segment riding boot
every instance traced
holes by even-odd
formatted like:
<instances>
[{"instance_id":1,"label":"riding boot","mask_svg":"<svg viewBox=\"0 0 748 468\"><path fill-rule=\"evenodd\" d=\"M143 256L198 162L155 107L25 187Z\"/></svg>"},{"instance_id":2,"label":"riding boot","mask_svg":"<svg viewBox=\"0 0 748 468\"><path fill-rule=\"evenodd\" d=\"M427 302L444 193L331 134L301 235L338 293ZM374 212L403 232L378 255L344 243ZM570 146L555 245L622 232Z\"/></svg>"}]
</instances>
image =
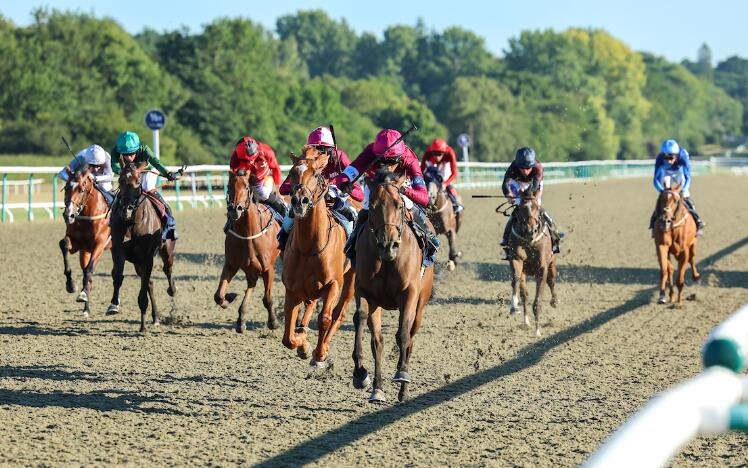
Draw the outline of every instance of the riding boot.
<instances>
[{"instance_id":1,"label":"riding boot","mask_svg":"<svg viewBox=\"0 0 748 468\"><path fill-rule=\"evenodd\" d=\"M108 223L108 224L110 228L112 227L112 223L114 219L118 209L119 203L119 197L114 195L112 203L110 207L110 217Z\"/></svg>"},{"instance_id":2,"label":"riding boot","mask_svg":"<svg viewBox=\"0 0 748 468\"><path fill-rule=\"evenodd\" d=\"M458 202L456 197L451 191L447 190L447 194L453 206L453 209L455 213L456 214L464 210L464 206Z\"/></svg>"},{"instance_id":3,"label":"riding boot","mask_svg":"<svg viewBox=\"0 0 748 468\"><path fill-rule=\"evenodd\" d=\"M169 238L176 241L179 237L176 230L176 223L174 218L170 206L166 202L163 197L158 191L155 191L150 194L164 205L165 210L164 216L162 220L164 228L162 235L162 240Z\"/></svg>"},{"instance_id":4,"label":"riding boot","mask_svg":"<svg viewBox=\"0 0 748 468\"><path fill-rule=\"evenodd\" d=\"M262 201L262 203L267 205L277 212L280 218L285 218L287 211L287 207L283 199L279 197L276 193L271 193L266 200Z\"/></svg>"},{"instance_id":5,"label":"riding boot","mask_svg":"<svg viewBox=\"0 0 748 468\"><path fill-rule=\"evenodd\" d=\"M279 242L279 247L282 253L284 252L290 232L294 224L295 219L294 215L293 210L288 210L288 212L284 218L283 222L279 231L277 238Z\"/></svg>"},{"instance_id":6,"label":"riding boot","mask_svg":"<svg viewBox=\"0 0 748 468\"><path fill-rule=\"evenodd\" d=\"M506 223L502 238L499 244L500 246L504 247L508 246L508 243L512 225L514 220L514 211L512 211Z\"/></svg>"},{"instance_id":7,"label":"riding boot","mask_svg":"<svg viewBox=\"0 0 748 468\"><path fill-rule=\"evenodd\" d=\"M227 234L231 224L231 220L229 215L227 213L227 219L225 224L223 228L223 232L226 234Z\"/></svg>"},{"instance_id":8,"label":"riding boot","mask_svg":"<svg viewBox=\"0 0 748 468\"><path fill-rule=\"evenodd\" d=\"M553 219L545 209L541 208L541 212L544 219L548 227L552 242L553 249L553 253L560 253L560 247L559 249L560 240L564 238L565 234L559 231Z\"/></svg>"},{"instance_id":9,"label":"riding boot","mask_svg":"<svg viewBox=\"0 0 748 468\"><path fill-rule=\"evenodd\" d=\"M358 236L363 229L363 227L368 219L368 210L363 209L358 212L358 216L355 223L355 226L352 233L348 239L344 248L344 251L351 262L355 262L355 248L356 240Z\"/></svg>"},{"instance_id":10,"label":"riding boot","mask_svg":"<svg viewBox=\"0 0 748 468\"><path fill-rule=\"evenodd\" d=\"M698 235L703 235L703 228L705 227L705 223L701 218L696 210L693 200L689 197L686 198L684 198L685 203L688 210L694 218L697 225Z\"/></svg>"},{"instance_id":11,"label":"riding boot","mask_svg":"<svg viewBox=\"0 0 748 468\"><path fill-rule=\"evenodd\" d=\"M428 224L427 217L425 210L419 206L414 206L412 210L414 222L424 234L428 245L427 248L427 256L432 259L440 247L440 241L436 235L431 229Z\"/></svg>"}]
</instances>

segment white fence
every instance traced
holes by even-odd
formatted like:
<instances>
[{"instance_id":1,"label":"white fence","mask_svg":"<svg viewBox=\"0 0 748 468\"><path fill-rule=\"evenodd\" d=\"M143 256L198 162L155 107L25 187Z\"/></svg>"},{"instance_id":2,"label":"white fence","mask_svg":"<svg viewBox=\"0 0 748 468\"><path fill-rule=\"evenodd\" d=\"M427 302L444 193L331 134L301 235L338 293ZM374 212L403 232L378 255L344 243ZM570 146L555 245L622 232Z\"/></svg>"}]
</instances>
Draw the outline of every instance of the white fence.
<instances>
[{"instance_id":1,"label":"white fence","mask_svg":"<svg viewBox=\"0 0 748 468\"><path fill-rule=\"evenodd\" d=\"M34 219L34 210L43 211L49 219L55 219L62 204L58 190L58 181L56 177L51 178L51 193L46 200L35 200L34 194L44 193L40 181L33 176L58 174L60 167L0 167L2 178L2 205L0 209L0 219L2 223L14 221L14 211L25 211L26 219L30 221ZM184 177L163 194L167 201L175 203L174 209L181 210L188 205L193 208L223 205L227 189L227 178L228 165L200 165L187 167ZM607 161L553 162L544 164L544 179L547 184L588 180L599 180L635 177L652 177L654 160L637 160L625 161L609 160ZM460 170L455 184L458 188L467 189L499 187L508 163L460 162L458 166ZM707 173L724 167L734 172L748 174L748 158L713 158L708 161L692 162L692 171L697 174ZM8 180L8 174L22 174L28 177L26 185L40 188L28 191L26 202L8 202L8 188L17 181ZM281 166L281 170L285 173L292 166Z\"/></svg>"},{"instance_id":2,"label":"white fence","mask_svg":"<svg viewBox=\"0 0 748 468\"><path fill-rule=\"evenodd\" d=\"M623 425L594 453L585 466L590 467L658 467L667 465L670 459L686 444L698 435L716 435L732 430L748 431L748 376L738 374L746 369L748 354L748 303L712 331L706 341L702 354L705 371L682 384L657 396Z\"/></svg>"}]
</instances>

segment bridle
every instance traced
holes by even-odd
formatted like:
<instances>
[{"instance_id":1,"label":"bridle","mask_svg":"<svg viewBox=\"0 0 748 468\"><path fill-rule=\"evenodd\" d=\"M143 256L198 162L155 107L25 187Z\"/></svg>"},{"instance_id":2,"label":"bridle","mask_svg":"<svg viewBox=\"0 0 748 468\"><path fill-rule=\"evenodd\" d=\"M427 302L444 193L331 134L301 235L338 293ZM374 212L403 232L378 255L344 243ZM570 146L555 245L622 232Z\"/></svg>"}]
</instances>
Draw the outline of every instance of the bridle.
<instances>
[{"instance_id":1,"label":"bridle","mask_svg":"<svg viewBox=\"0 0 748 468\"><path fill-rule=\"evenodd\" d=\"M74 220L81 220L88 221L106 218L108 210L103 213L96 215L86 216L81 214L87 205L92 193L95 189L92 176L89 173L87 176L91 181L90 187L87 189L81 189L79 193L84 193L81 202L77 203L72 200L72 180L68 182L66 198L68 198L66 205L66 209L71 206L74 207ZM77 182L78 186L80 187L82 183Z\"/></svg>"},{"instance_id":2,"label":"bridle","mask_svg":"<svg viewBox=\"0 0 748 468\"><path fill-rule=\"evenodd\" d=\"M253 204L253 194L247 178L243 176L234 176L237 177L241 177L244 186L243 187L247 194L246 199L243 204L237 204L230 200L228 193L227 196L226 203L228 211L240 211L244 212L238 217L240 218L248 212L250 204ZM244 240L252 240L260 237L267 233L272 225L274 216L270 215L267 223L260 232L247 236L239 234L233 230L234 219L231 220L231 224L227 232L237 238ZM259 212L262 214L268 212L269 208L265 207L264 211ZM238 208L242 208L242 210L238 210Z\"/></svg>"},{"instance_id":3,"label":"bridle","mask_svg":"<svg viewBox=\"0 0 748 468\"><path fill-rule=\"evenodd\" d=\"M547 232L547 226L540 219L540 215L538 215L538 219L536 221L536 225L527 235L523 235L518 232L515 227L516 223L513 223L511 230L511 235L528 245L532 245L540 241ZM516 215L521 222L522 211L521 209L517 215ZM524 219L524 224L527 224L528 219ZM529 201L523 199L523 203L528 203ZM539 209L537 213L541 213Z\"/></svg>"},{"instance_id":4,"label":"bridle","mask_svg":"<svg viewBox=\"0 0 748 468\"><path fill-rule=\"evenodd\" d=\"M685 222L689 215L688 210L685 210L685 214L680 220L673 224L673 219L675 216L675 212L682 206L683 202L680 193L670 189L666 189L662 193L673 195L676 201L675 209L665 206L661 207L662 214L660 217L665 231L668 231L681 225ZM663 215L670 215L667 218Z\"/></svg>"},{"instance_id":5,"label":"bridle","mask_svg":"<svg viewBox=\"0 0 748 468\"><path fill-rule=\"evenodd\" d=\"M302 184L299 178L299 182L293 185L291 191L295 195L301 190L304 197L309 200L307 210L304 217L313 211L317 205L325 196L328 192L329 187L329 183L321 173L314 174L314 180L316 180L316 186L314 190L310 190L306 185ZM309 253L305 252L303 254L308 257L317 256L324 252L330 243L332 230L334 226L332 217L328 212L328 222L327 239L324 245L321 249Z\"/></svg>"},{"instance_id":6,"label":"bridle","mask_svg":"<svg viewBox=\"0 0 748 468\"><path fill-rule=\"evenodd\" d=\"M394 242L402 242L402 236L405 220L405 203L400 204L398 210L400 215L400 219L398 224L385 222L380 226L374 227L370 219L369 228L378 244L384 244L383 233L384 235L384 229L388 226L395 227L397 231L398 235L396 239L393 239ZM377 184L377 187L381 187L389 185L399 191L399 186L392 182L384 182ZM382 238L380 243L380 237L377 233L382 232Z\"/></svg>"}]
</instances>

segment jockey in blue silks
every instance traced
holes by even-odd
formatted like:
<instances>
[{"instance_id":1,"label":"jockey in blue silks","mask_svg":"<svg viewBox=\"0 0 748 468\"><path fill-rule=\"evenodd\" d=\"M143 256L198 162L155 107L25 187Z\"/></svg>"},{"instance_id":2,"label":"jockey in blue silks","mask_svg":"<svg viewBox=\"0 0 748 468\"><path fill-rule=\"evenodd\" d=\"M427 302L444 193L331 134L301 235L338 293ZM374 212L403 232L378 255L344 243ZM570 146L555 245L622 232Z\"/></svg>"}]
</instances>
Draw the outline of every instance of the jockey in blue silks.
<instances>
[{"instance_id":1,"label":"jockey in blue silks","mask_svg":"<svg viewBox=\"0 0 748 468\"><path fill-rule=\"evenodd\" d=\"M662 192L669 185L668 181L676 181L681 187L681 194L688 210L694 218L697 225L697 235L703 235L703 229L705 224L697 212L693 201L690 196L691 174L691 168L689 159L689 155L685 148L681 148L675 140L670 139L663 142L661 150L656 159L655 164L654 178L653 182L655 187L658 192ZM653 213L650 222L650 229L653 229L656 213Z\"/></svg>"}]
</instances>

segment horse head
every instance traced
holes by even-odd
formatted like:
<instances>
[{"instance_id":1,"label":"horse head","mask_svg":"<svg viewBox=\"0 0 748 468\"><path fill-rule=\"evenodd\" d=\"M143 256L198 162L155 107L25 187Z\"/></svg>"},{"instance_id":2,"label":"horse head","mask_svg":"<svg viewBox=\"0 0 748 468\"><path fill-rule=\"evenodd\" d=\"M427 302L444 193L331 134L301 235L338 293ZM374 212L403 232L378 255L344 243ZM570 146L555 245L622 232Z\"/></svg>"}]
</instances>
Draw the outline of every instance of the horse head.
<instances>
[{"instance_id":1,"label":"horse head","mask_svg":"<svg viewBox=\"0 0 748 468\"><path fill-rule=\"evenodd\" d=\"M538 201L539 190L531 185L527 189L519 191L519 204L517 205L515 217L517 221L515 224L519 233L530 240L540 233L543 227L540 217L540 205Z\"/></svg>"},{"instance_id":2,"label":"horse head","mask_svg":"<svg viewBox=\"0 0 748 468\"><path fill-rule=\"evenodd\" d=\"M293 162L293 167L289 175L289 179L291 183L291 204L295 217L303 218L311 212L327 192L328 185L322 173L329 161L330 153L312 145L307 145L302 148L302 154L299 158L292 154L290 155Z\"/></svg>"},{"instance_id":3,"label":"horse head","mask_svg":"<svg viewBox=\"0 0 748 468\"><path fill-rule=\"evenodd\" d=\"M665 230L669 230L671 228L676 216L676 212L680 205L682 199L681 194L681 185L676 181L668 180L665 185L667 187L660 193L657 204L658 208L658 219Z\"/></svg>"},{"instance_id":4,"label":"horse head","mask_svg":"<svg viewBox=\"0 0 748 468\"><path fill-rule=\"evenodd\" d=\"M403 231L405 223L405 204L400 193L400 189L405 182L406 178L405 174L399 177L384 167L376 173L373 181L367 181L370 193L369 204L369 225L376 242L380 258L386 261L394 261L397 257L402 240Z\"/></svg>"},{"instance_id":5,"label":"horse head","mask_svg":"<svg viewBox=\"0 0 748 468\"><path fill-rule=\"evenodd\" d=\"M442 175L439 172L438 168L434 166L428 166L424 173L424 179L427 184L428 192L428 206L432 209L436 207L437 199L442 187L443 179Z\"/></svg>"},{"instance_id":6,"label":"horse head","mask_svg":"<svg viewBox=\"0 0 748 468\"><path fill-rule=\"evenodd\" d=\"M247 211L251 203L256 202L256 198L252 186L255 178L245 170L241 169L230 173L227 194L227 208L228 214L233 221L238 221Z\"/></svg>"},{"instance_id":7,"label":"horse head","mask_svg":"<svg viewBox=\"0 0 748 468\"><path fill-rule=\"evenodd\" d=\"M72 224L77 216L83 211L94 188L93 180L93 176L88 165L84 165L71 174L65 187L65 207L63 215L64 219L67 224Z\"/></svg>"}]
</instances>

